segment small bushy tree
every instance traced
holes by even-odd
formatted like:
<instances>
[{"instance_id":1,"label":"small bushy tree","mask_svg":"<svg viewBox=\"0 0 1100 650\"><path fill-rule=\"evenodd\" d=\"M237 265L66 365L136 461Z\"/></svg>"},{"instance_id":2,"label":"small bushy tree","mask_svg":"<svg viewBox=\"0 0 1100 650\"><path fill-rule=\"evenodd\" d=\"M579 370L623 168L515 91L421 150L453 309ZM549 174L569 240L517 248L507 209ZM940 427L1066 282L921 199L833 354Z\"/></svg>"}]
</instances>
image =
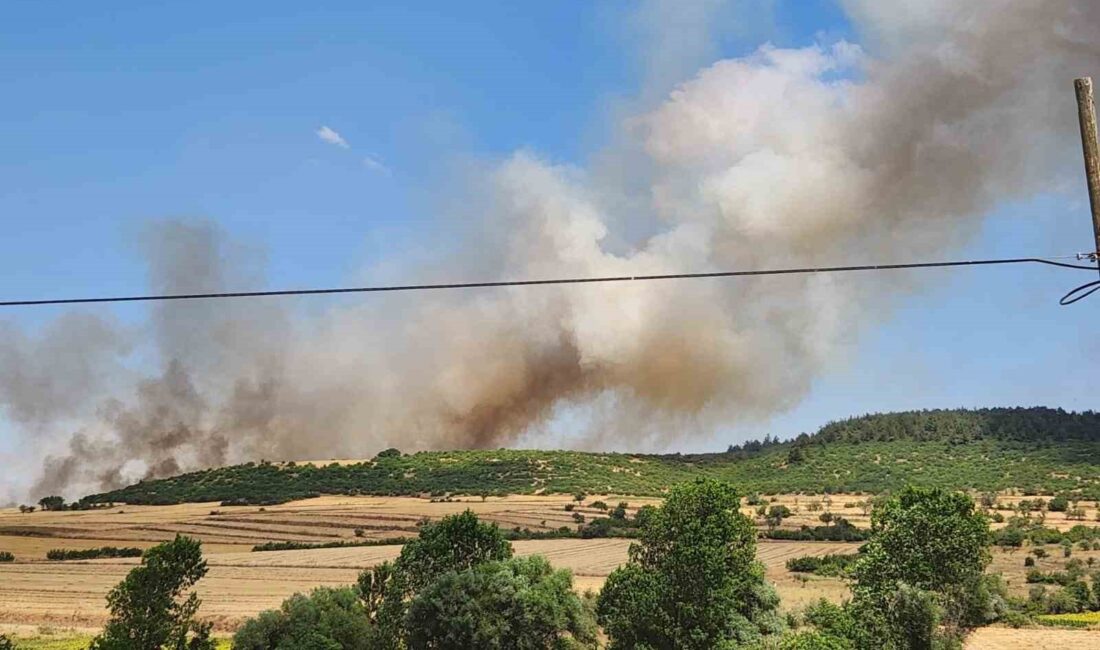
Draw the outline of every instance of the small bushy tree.
<instances>
[{"instance_id":1,"label":"small bushy tree","mask_svg":"<svg viewBox=\"0 0 1100 650\"><path fill-rule=\"evenodd\" d=\"M197 594L193 593L181 600L182 594L193 587L208 571L202 556L200 541L178 535L175 539L148 549L142 557L141 565L130 571L126 578L108 593L107 600L111 617L101 634L93 640L89 650L161 650L166 647L176 650L213 650L214 643L210 636L210 624L196 622L194 618L200 604Z\"/></svg>"}]
</instances>

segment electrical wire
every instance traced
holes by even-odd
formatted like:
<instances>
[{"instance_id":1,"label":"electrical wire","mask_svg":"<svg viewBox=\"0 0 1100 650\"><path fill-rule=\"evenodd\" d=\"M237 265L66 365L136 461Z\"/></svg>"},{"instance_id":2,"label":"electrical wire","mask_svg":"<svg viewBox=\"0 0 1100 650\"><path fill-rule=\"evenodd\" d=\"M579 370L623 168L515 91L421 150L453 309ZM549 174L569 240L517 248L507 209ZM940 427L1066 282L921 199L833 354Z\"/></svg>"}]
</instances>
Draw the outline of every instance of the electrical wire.
<instances>
[{"instance_id":1,"label":"electrical wire","mask_svg":"<svg viewBox=\"0 0 1100 650\"><path fill-rule=\"evenodd\" d=\"M982 266L1022 264L1039 264L1077 270L1100 271L1100 267L1054 261L1061 258L1001 258L955 261L796 268L669 274L634 275L502 281L352 287L175 294L64 298L0 301L0 307L33 306L211 299L391 292L578 284L689 279L793 275ZM1060 304L1068 305L1079 301L1100 289L1100 281L1094 281L1070 291L1061 299Z\"/></svg>"}]
</instances>

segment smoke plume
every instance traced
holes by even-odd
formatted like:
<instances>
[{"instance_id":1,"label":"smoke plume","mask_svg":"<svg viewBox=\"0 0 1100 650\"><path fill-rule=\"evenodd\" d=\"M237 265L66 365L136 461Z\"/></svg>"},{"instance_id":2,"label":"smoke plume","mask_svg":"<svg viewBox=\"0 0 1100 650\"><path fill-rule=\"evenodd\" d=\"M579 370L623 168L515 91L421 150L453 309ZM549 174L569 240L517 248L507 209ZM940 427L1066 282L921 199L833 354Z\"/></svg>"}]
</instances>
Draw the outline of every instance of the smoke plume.
<instances>
[{"instance_id":1,"label":"smoke plume","mask_svg":"<svg viewBox=\"0 0 1100 650\"><path fill-rule=\"evenodd\" d=\"M46 463L33 494L61 491L74 495L143 478L232 461L365 456L389 446L411 449L500 446L537 440L558 417L581 421L572 439L580 447L654 448L727 422L761 418L791 407L911 280L903 275L850 280L824 276L737 281L659 282L366 297L304 317L277 300L169 303L152 306L148 332L129 332L97 317L73 314L32 337L11 328L0 330L0 406ZM1077 160L1071 78L1100 70L1100 3L1084 0L958 2L846 0L861 45L839 40L791 50L765 45L747 56L710 64L622 124L622 133L585 168L557 165L524 150L492 165L470 190L474 205L476 234L450 262L420 273L420 278L503 279L661 273L938 258L967 239L996 204L1050 190ZM257 285L261 279L241 272L230 244L210 225L172 222L154 227L145 243L154 292L204 291ZM133 362L132 347L152 343L153 361Z\"/></svg>"}]
</instances>

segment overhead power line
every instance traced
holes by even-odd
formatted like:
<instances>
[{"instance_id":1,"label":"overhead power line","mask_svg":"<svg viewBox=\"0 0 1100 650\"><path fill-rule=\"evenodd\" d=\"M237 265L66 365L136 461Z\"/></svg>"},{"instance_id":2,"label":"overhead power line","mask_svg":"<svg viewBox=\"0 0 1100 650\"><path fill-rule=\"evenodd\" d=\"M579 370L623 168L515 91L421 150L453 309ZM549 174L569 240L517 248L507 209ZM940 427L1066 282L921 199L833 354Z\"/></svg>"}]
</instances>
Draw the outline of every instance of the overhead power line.
<instances>
[{"instance_id":1,"label":"overhead power line","mask_svg":"<svg viewBox=\"0 0 1100 650\"><path fill-rule=\"evenodd\" d=\"M606 283L618 282L795 275L858 272L875 272L899 270L1025 264L1040 264L1063 268L1097 272L1099 267L1060 262L1053 258L1031 257L909 263L725 271L694 273L605 276L480 282L460 282L332 288L318 288L275 290L94 297L79 297L0 301L0 307L36 306L78 304L219 299L263 297L442 290ZM1078 301L1100 289L1100 280L1074 289L1063 297L1059 304L1067 305ZM1096 255L1088 254L1086 258L1095 260Z\"/></svg>"}]
</instances>

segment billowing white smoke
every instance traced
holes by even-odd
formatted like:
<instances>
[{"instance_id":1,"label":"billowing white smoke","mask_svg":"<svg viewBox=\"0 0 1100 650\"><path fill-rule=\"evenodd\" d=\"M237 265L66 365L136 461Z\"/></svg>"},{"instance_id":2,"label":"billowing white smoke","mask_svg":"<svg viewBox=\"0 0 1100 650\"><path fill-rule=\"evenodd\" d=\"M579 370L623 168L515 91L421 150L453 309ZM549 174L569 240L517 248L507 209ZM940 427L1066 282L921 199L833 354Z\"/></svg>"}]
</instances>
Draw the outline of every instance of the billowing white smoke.
<instances>
[{"instance_id":1,"label":"billowing white smoke","mask_svg":"<svg viewBox=\"0 0 1100 650\"><path fill-rule=\"evenodd\" d=\"M309 318L293 317L276 302L174 303L154 307L152 321L162 374L132 381L119 358L130 348L109 324L66 320L29 343L16 332L0 343L0 401L37 450L53 452L35 492L63 489L72 494L208 464L259 458L320 458L367 455L382 448L492 447L533 440L562 413L585 414L573 439L578 446L652 447L732 420L761 417L791 407L866 322L879 318L904 276L882 276L853 283L828 276L741 281L658 282L374 297ZM849 0L845 4L865 47L841 41L797 49L762 48L743 59L718 61L681 84L652 109L627 120L620 144L601 154L589 169L555 166L525 151L499 163L483 178L489 196L475 248L465 247L454 263L421 274L474 279L634 274L936 258L967 237L996 202L1050 189L1076 158L1071 78L1100 69L1100 3L1084 0L958 2ZM195 291L239 286L215 232L202 225L166 224L149 245L154 290ZM26 346L51 349L80 336L79 357L19 354ZM113 389L106 401L52 399L105 385Z\"/></svg>"}]
</instances>

